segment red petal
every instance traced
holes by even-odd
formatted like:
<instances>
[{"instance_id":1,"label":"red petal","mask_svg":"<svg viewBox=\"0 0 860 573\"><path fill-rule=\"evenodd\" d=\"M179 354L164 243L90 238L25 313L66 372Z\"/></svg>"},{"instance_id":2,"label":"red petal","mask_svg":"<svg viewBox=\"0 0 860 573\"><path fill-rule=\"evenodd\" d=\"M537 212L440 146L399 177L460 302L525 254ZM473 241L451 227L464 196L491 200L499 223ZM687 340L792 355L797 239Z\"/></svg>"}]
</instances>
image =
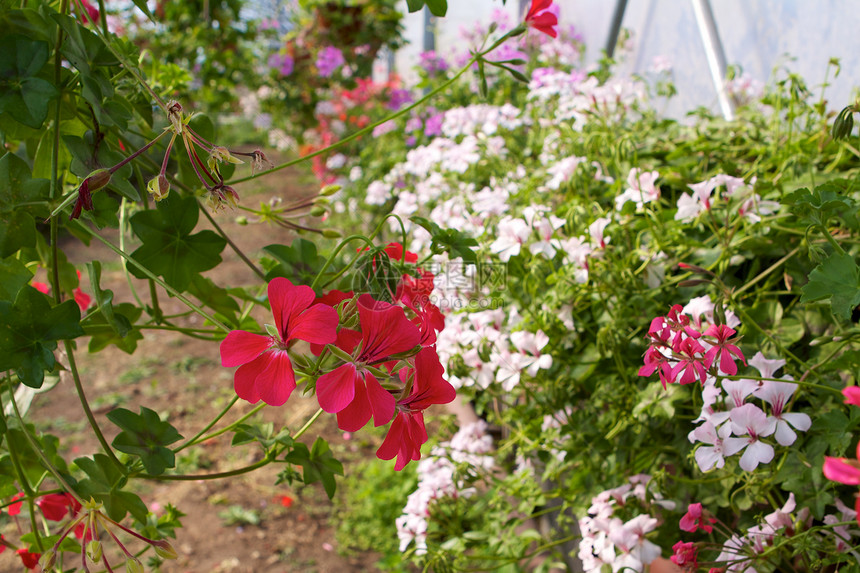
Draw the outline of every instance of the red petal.
<instances>
[{"instance_id":1,"label":"red petal","mask_svg":"<svg viewBox=\"0 0 860 573\"><path fill-rule=\"evenodd\" d=\"M379 459L386 460L393 459L400 451L404 442L408 435L406 425L404 419L407 414L403 413L399 413L394 419L384 440L376 454Z\"/></svg>"},{"instance_id":2,"label":"red petal","mask_svg":"<svg viewBox=\"0 0 860 573\"><path fill-rule=\"evenodd\" d=\"M301 314L293 319L288 333L286 333L289 338L285 340L296 339L318 344L334 343L337 337L337 327L339 320L337 312L334 308L320 303L311 307Z\"/></svg>"},{"instance_id":3,"label":"red petal","mask_svg":"<svg viewBox=\"0 0 860 573\"><path fill-rule=\"evenodd\" d=\"M286 278L278 277L269 282L268 289L268 294L277 329L285 342L290 331L292 320L311 305L315 297L313 290L309 287L302 285L296 286Z\"/></svg>"},{"instance_id":4,"label":"red petal","mask_svg":"<svg viewBox=\"0 0 860 573\"><path fill-rule=\"evenodd\" d=\"M264 352L273 346L273 341L271 337L259 335L239 330L235 330L230 332L220 345L220 350L222 366L227 367L232 367L242 365L252 361L258 357Z\"/></svg>"},{"instance_id":5,"label":"red petal","mask_svg":"<svg viewBox=\"0 0 860 573\"><path fill-rule=\"evenodd\" d=\"M234 390L239 397L251 403L257 403L260 399L260 394L257 388L256 380L261 373L267 368L272 357L272 353L268 352L262 354L255 359L237 369L234 376Z\"/></svg>"},{"instance_id":6,"label":"red petal","mask_svg":"<svg viewBox=\"0 0 860 573\"><path fill-rule=\"evenodd\" d=\"M378 427L385 425L391 420L394 415L396 402L392 394L383 389L379 382L372 374L368 373L365 376L365 381L370 408L372 410L374 421L374 425Z\"/></svg>"},{"instance_id":7,"label":"red petal","mask_svg":"<svg viewBox=\"0 0 860 573\"><path fill-rule=\"evenodd\" d=\"M359 382L354 385L355 392L353 400L343 409L337 414L338 427L342 430L350 432L354 432L359 430L364 427L371 418L373 412L371 406L367 393L366 385Z\"/></svg>"},{"instance_id":8,"label":"red petal","mask_svg":"<svg viewBox=\"0 0 860 573\"><path fill-rule=\"evenodd\" d=\"M273 352L266 369L262 371L256 380L256 387L263 402L273 406L283 405L296 387L295 376L292 364L286 351L279 350Z\"/></svg>"},{"instance_id":9,"label":"red petal","mask_svg":"<svg viewBox=\"0 0 860 573\"><path fill-rule=\"evenodd\" d=\"M336 413L344 409L353 401L356 391L356 368L351 362L340 366L336 369L321 376L317 381L316 392L320 406L325 412Z\"/></svg>"},{"instance_id":10,"label":"red petal","mask_svg":"<svg viewBox=\"0 0 860 573\"><path fill-rule=\"evenodd\" d=\"M410 409L423 410L433 404L444 404L453 401L456 396L456 391L443 377L444 370L433 347L424 347L415 358L415 377L412 394L403 402L409 404Z\"/></svg>"},{"instance_id":11,"label":"red petal","mask_svg":"<svg viewBox=\"0 0 860 573\"><path fill-rule=\"evenodd\" d=\"M362 360L372 363L377 362L393 354L404 352L413 348L420 343L421 335L417 327L407 319L402 307L375 300L369 295L361 295L358 306L363 341L362 354Z\"/></svg>"}]
</instances>

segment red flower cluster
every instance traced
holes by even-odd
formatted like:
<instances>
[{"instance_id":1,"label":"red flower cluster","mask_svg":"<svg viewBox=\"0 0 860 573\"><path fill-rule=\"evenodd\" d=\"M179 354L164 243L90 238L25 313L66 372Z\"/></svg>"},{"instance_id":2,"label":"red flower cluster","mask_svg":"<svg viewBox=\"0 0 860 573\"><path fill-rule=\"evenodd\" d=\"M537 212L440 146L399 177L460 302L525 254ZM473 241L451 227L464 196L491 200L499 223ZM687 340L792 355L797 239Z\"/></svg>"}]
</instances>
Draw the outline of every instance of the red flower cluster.
<instances>
[{"instance_id":1,"label":"red flower cluster","mask_svg":"<svg viewBox=\"0 0 860 573\"><path fill-rule=\"evenodd\" d=\"M400 471L409 461L420 459L420 446L427 441L422 412L430 405L448 403L455 398L455 390L443 377L443 369L435 350L436 333L444 327L444 317L428 298L433 275L416 268L419 279L405 273L394 295L395 304L375 300L369 293L359 296L335 290L317 298L309 287L294 285L286 278L276 278L269 283L269 298L276 323L269 336L233 330L221 344L222 366L239 366L234 376L234 387L239 397L253 403L262 400L271 405L282 405L296 387L295 374L289 354L294 342L300 340L310 343L312 352L320 356L330 346L322 364L324 372L316 381L317 398L322 409L337 416L339 429L350 432L358 431L372 419L377 427L392 422L390 430L377 454L382 460L397 457L396 469ZM391 244L385 249L388 256L415 264L417 256L403 250L399 244Z\"/></svg>"},{"instance_id":2,"label":"red flower cluster","mask_svg":"<svg viewBox=\"0 0 860 573\"><path fill-rule=\"evenodd\" d=\"M644 356L644 365L638 372L638 376L651 376L656 370L664 387L671 383L689 384L698 380L704 385L712 366L717 365L718 371L726 375L737 375L736 359L740 360L746 365L745 357L732 337L736 334L735 330L725 325L711 325L702 333L692 327L690 317L681 313L682 305L674 305L666 316L657 317L652 320L648 333L648 337L650 345Z\"/></svg>"},{"instance_id":3,"label":"red flower cluster","mask_svg":"<svg viewBox=\"0 0 860 573\"><path fill-rule=\"evenodd\" d=\"M557 30L558 24L558 6L551 0L532 0L531 5L524 19L525 24L554 38L558 36Z\"/></svg>"}]
</instances>

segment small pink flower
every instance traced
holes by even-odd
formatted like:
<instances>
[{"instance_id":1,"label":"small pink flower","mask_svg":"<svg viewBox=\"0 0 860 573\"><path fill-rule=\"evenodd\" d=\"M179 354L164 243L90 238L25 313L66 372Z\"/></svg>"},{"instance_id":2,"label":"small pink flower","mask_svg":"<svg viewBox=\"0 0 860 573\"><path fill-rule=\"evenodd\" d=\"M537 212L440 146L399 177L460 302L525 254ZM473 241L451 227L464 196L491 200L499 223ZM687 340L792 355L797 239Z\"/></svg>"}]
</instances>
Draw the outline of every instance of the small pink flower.
<instances>
[{"instance_id":1,"label":"small pink flower","mask_svg":"<svg viewBox=\"0 0 860 573\"><path fill-rule=\"evenodd\" d=\"M683 385L695 382L698 377L703 386L707 377L706 366L703 365L703 358L701 355L705 351L704 347L695 340L691 338L687 338L682 341L678 350L682 356L677 364L673 368L671 374L671 379Z\"/></svg>"},{"instance_id":2,"label":"small pink flower","mask_svg":"<svg viewBox=\"0 0 860 573\"><path fill-rule=\"evenodd\" d=\"M687 513L680 519L679 526L681 530L689 532L696 532L699 528L708 533L712 533L713 527L708 523L715 523L717 519L711 518L703 518L703 509L701 503L689 504Z\"/></svg>"},{"instance_id":3,"label":"small pink flower","mask_svg":"<svg viewBox=\"0 0 860 573\"><path fill-rule=\"evenodd\" d=\"M742 361L746 366L746 360L740 349L735 345L730 343L729 339L736 334L735 330L723 324L724 325L712 325L703 333L707 337L711 337L716 338L716 342L707 352L705 356L705 367L709 369L719 356L719 368L724 374L731 375L737 375L737 366L734 361L733 355Z\"/></svg>"},{"instance_id":4,"label":"small pink flower","mask_svg":"<svg viewBox=\"0 0 860 573\"><path fill-rule=\"evenodd\" d=\"M678 541L673 547L674 554L669 559L676 565L684 567L690 570L695 570L697 566L697 548L693 542L686 542Z\"/></svg>"},{"instance_id":5,"label":"small pink flower","mask_svg":"<svg viewBox=\"0 0 860 573\"><path fill-rule=\"evenodd\" d=\"M826 456L823 468L824 475L827 479L848 485L860 485L860 443L858 443L856 455L858 459L852 460L845 458L838 458Z\"/></svg>"},{"instance_id":6,"label":"small pink flower","mask_svg":"<svg viewBox=\"0 0 860 573\"><path fill-rule=\"evenodd\" d=\"M843 389L842 392L845 398L844 403L856 406L860 406L860 386L851 386Z\"/></svg>"}]
</instances>

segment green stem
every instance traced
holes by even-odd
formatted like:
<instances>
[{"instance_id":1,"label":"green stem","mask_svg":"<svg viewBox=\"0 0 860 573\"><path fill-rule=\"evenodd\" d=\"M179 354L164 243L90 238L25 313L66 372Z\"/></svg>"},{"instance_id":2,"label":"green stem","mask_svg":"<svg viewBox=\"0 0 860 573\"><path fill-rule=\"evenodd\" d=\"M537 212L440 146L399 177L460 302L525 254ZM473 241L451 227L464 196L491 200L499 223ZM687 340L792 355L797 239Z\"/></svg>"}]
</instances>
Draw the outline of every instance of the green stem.
<instances>
[{"instance_id":1,"label":"green stem","mask_svg":"<svg viewBox=\"0 0 860 573\"><path fill-rule=\"evenodd\" d=\"M83 501L69 484L62 476L59 471L46 457L41 447L36 441L27 428L19 409L14 394L11 383L8 384L11 403L26 439L31 447L47 470L51 473L55 480L62 486L63 490L73 496L79 503L83 503ZM3 405L0 405L1 410Z\"/></svg>"},{"instance_id":2,"label":"green stem","mask_svg":"<svg viewBox=\"0 0 860 573\"><path fill-rule=\"evenodd\" d=\"M121 257L132 264L147 276L163 288L170 294L175 297L202 317L208 320L213 324L225 332L230 332L231 329L196 305L178 291L166 283L142 264L137 261L128 254L97 233L86 225L81 224L79 228L87 232Z\"/></svg>"},{"instance_id":3,"label":"green stem","mask_svg":"<svg viewBox=\"0 0 860 573\"><path fill-rule=\"evenodd\" d=\"M221 435L231 430L264 408L267 404L261 403L253 408L252 410L224 428L199 439L198 442L204 442Z\"/></svg>"},{"instance_id":4,"label":"green stem","mask_svg":"<svg viewBox=\"0 0 860 573\"><path fill-rule=\"evenodd\" d=\"M261 280L265 280L265 273L250 260L238 247L228 235L224 232L199 199L198 200L201 210L217 232L219 234L226 240L228 244L240 258Z\"/></svg>"},{"instance_id":5,"label":"green stem","mask_svg":"<svg viewBox=\"0 0 860 573\"><path fill-rule=\"evenodd\" d=\"M273 173L308 160L341 147L370 132L377 127L410 113L415 108L419 107L453 84L478 61L502 44L510 37L519 33L517 28L507 33L489 48L474 55L456 74L410 105L376 122L371 124L324 148L290 161L284 163L271 169L228 182L231 186Z\"/></svg>"},{"instance_id":6,"label":"green stem","mask_svg":"<svg viewBox=\"0 0 860 573\"><path fill-rule=\"evenodd\" d=\"M320 408L315 413L293 437L295 439L297 439L303 435L310 427L321 415L324 409Z\"/></svg>"},{"instance_id":7,"label":"green stem","mask_svg":"<svg viewBox=\"0 0 860 573\"><path fill-rule=\"evenodd\" d=\"M265 466L272 462L275 458L270 456L251 465L236 469L224 472L209 474L177 475L160 475L140 474L136 477L147 479L161 481L185 481L208 480L220 479L245 474Z\"/></svg>"},{"instance_id":8,"label":"green stem","mask_svg":"<svg viewBox=\"0 0 860 573\"><path fill-rule=\"evenodd\" d=\"M152 316L156 323L157 324L161 323L164 319L162 311L159 304L158 295L155 283L152 279L148 279L149 288L152 308ZM147 211L149 208L149 198L147 193L143 191L146 187L143 180L142 174L138 166L135 166L135 170L137 177L138 185L141 190L144 207ZM165 154L165 161L168 156ZM122 201L126 201L124 197Z\"/></svg>"},{"instance_id":9,"label":"green stem","mask_svg":"<svg viewBox=\"0 0 860 573\"><path fill-rule=\"evenodd\" d=\"M125 251L126 215L128 210L126 208L127 200L124 196L121 201L119 223L119 249ZM139 307L144 308L146 306L140 298L134 285L126 263L125 259L121 259L120 262L129 288Z\"/></svg>"},{"instance_id":10,"label":"green stem","mask_svg":"<svg viewBox=\"0 0 860 573\"><path fill-rule=\"evenodd\" d=\"M64 345L69 363L69 369L72 375L76 392L78 396L86 417L97 439L106 453L113 463L125 473L126 469L116 456L108 443L97 422L88 402L76 364L73 347L69 340L64 340Z\"/></svg>"},{"instance_id":11,"label":"green stem","mask_svg":"<svg viewBox=\"0 0 860 573\"><path fill-rule=\"evenodd\" d=\"M194 436L183 444L173 450L174 454L178 453L184 449L196 443L199 438L213 427L223 416L227 414L232 407L236 404L239 398L238 396L234 396L224 409L208 424Z\"/></svg>"}]
</instances>

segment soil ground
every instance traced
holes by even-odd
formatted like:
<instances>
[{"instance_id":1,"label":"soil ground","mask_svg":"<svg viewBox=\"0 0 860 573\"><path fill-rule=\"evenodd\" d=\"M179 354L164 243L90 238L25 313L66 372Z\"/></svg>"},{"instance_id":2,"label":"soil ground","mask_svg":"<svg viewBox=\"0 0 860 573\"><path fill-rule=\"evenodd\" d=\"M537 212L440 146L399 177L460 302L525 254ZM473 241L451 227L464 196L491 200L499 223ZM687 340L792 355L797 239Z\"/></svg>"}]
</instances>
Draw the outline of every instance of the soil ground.
<instances>
[{"instance_id":1,"label":"soil ground","mask_svg":"<svg viewBox=\"0 0 860 573\"><path fill-rule=\"evenodd\" d=\"M186 514L173 542L179 554L178 560L165 562L162 573L340 572L371 571L378 556L368 554L346 557L340 554L335 535L337 515L321 486L274 485L280 467L269 467L227 480L135 483L134 489L151 510L173 504ZM184 437L193 436L233 398L232 369L221 368L217 342L196 340L171 331L148 330L132 356L112 346L93 355L86 352L87 339L78 339L76 357L90 404L110 442L119 430L105 418L108 411L119 406L137 412L141 405L153 409L175 426ZM87 423L70 379L62 381L54 390L36 397L30 412L39 429L60 436L66 461L101 451ZM193 475L227 471L260 460L262 450L254 445L232 448L229 433L179 454L175 472ZM135 302L116 255L94 241L89 248L70 237L61 245L71 261L81 268L86 261L103 261L103 287L113 289L115 302ZM315 192L316 182L294 171L286 170L238 187L244 205L253 206L278 196L285 200ZM277 226L261 224L241 226L234 221L241 211L226 211L216 216L219 224L251 260L257 260L263 246L274 243L290 244L292 233ZM336 457L344 462L347 473L351 462L374 455L377 439L372 437L363 442L345 439L332 416L322 416L301 440L310 445L317 434L327 439ZM318 408L315 398L304 398L296 391L284 407L266 407L254 419L288 426L295 432ZM228 246L222 253L224 263L204 274L223 287L263 284ZM160 290L158 299L165 314L182 313L186 307ZM10 550L0 556L0 572L23 571L20 562ZM240 400L216 429L250 411L254 406ZM144 304L150 304L147 282L134 280L135 287ZM201 326L202 320L195 315L180 319L179 324ZM143 548L142 542L131 540L128 545L133 552ZM108 229L104 235L116 243L117 231ZM202 214L198 229L210 227ZM5 535L14 540L19 534L12 528ZM115 569L123 572L122 560L114 560ZM83 290L89 290L84 271Z\"/></svg>"}]
</instances>

